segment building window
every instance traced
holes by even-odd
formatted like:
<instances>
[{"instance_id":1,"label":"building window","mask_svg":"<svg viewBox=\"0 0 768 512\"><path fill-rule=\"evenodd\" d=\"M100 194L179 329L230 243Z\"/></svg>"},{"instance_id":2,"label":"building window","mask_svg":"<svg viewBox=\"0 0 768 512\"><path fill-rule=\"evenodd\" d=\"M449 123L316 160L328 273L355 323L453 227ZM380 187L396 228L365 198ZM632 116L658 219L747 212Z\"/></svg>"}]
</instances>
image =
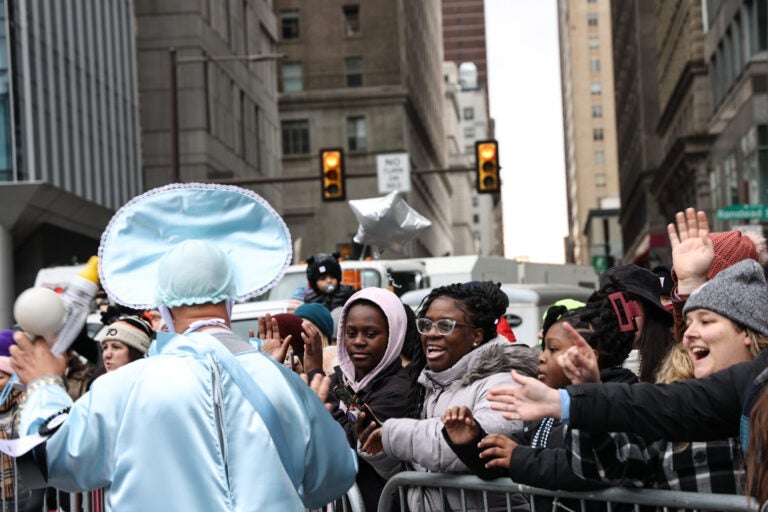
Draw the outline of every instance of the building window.
<instances>
[{"instance_id":1,"label":"building window","mask_svg":"<svg viewBox=\"0 0 768 512\"><path fill-rule=\"evenodd\" d=\"M289 10L280 12L282 40L286 40L299 39L299 10Z\"/></svg>"},{"instance_id":2,"label":"building window","mask_svg":"<svg viewBox=\"0 0 768 512\"><path fill-rule=\"evenodd\" d=\"M602 93L602 86L600 82L592 82L590 86L590 91L591 95L595 96L603 94Z\"/></svg>"},{"instance_id":3,"label":"building window","mask_svg":"<svg viewBox=\"0 0 768 512\"><path fill-rule=\"evenodd\" d=\"M309 136L309 125L307 120L287 120L281 122L281 127L283 155L308 154L310 149Z\"/></svg>"},{"instance_id":4,"label":"building window","mask_svg":"<svg viewBox=\"0 0 768 512\"><path fill-rule=\"evenodd\" d=\"M595 50L599 49L599 37L597 36L589 36L588 41L589 49L591 50Z\"/></svg>"},{"instance_id":5,"label":"building window","mask_svg":"<svg viewBox=\"0 0 768 512\"><path fill-rule=\"evenodd\" d=\"M479 214L473 214L473 222L474 224L478 224L480 222L480 218Z\"/></svg>"},{"instance_id":6,"label":"building window","mask_svg":"<svg viewBox=\"0 0 768 512\"><path fill-rule=\"evenodd\" d=\"M596 58L592 58L591 60L590 58L590 72L591 72L595 73L600 71L600 59Z\"/></svg>"},{"instance_id":7,"label":"building window","mask_svg":"<svg viewBox=\"0 0 768 512\"><path fill-rule=\"evenodd\" d=\"M594 162L596 165L600 165L604 164L605 154L603 150L596 150L594 153Z\"/></svg>"},{"instance_id":8,"label":"building window","mask_svg":"<svg viewBox=\"0 0 768 512\"><path fill-rule=\"evenodd\" d=\"M287 62L282 64L282 84L283 92L294 92L303 90L302 71L302 64L299 62Z\"/></svg>"},{"instance_id":9,"label":"building window","mask_svg":"<svg viewBox=\"0 0 768 512\"><path fill-rule=\"evenodd\" d=\"M471 155L474 153L475 149L475 148L474 144L469 144L465 146L465 153Z\"/></svg>"},{"instance_id":10,"label":"building window","mask_svg":"<svg viewBox=\"0 0 768 512\"><path fill-rule=\"evenodd\" d=\"M602 118L603 116L603 109L602 105L598 104L596 105L592 105L592 117L597 119L598 118Z\"/></svg>"},{"instance_id":11,"label":"building window","mask_svg":"<svg viewBox=\"0 0 768 512\"><path fill-rule=\"evenodd\" d=\"M472 199L472 203L473 207L478 207L479 205L479 199L477 196L473 196Z\"/></svg>"},{"instance_id":12,"label":"building window","mask_svg":"<svg viewBox=\"0 0 768 512\"><path fill-rule=\"evenodd\" d=\"M593 140L596 141L602 141L604 138L604 133L602 128L597 128L593 129Z\"/></svg>"},{"instance_id":13,"label":"building window","mask_svg":"<svg viewBox=\"0 0 768 512\"><path fill-rule=\"evenodd\" d=\"M468 139L473 139L475 136L475 127L473 126L469 126L464 128L464 137Z\"/></svg>"},{"instance_id":14,"label":"building window","mask_svg":"<svg viewBox=\"0 0 768 512\"><path fill-rule=\"evenodd\" d=\"M360 32L360 9L359 5L346 5L342 7L344 19L345 36L351 36L358 35Z\"/></svg>"},{"instance_id":15,"label":"building window","mask_svg":"<svg viewBox=\"0 0 768 512\"><path fill-rule=\"evenodd\" d=\"M363 63L362 58L356 57L345 59L346 73L346 83L348 87L358 87L363 85Z\"/></svg>"},{"instance_id":16,"label":"building window","mask_svg":"<svg viewBox=\"0 0 768 512\"><path fill-rule=\"evenodd\" d=\"M595 178L595 186L598 188L602 188L606 187L606 174L604 173L596 173Z\"/></svg>"},{"instance_id":17,"label":"building window","mask_svg":"<svg viewBox=\"0 0 768 512\"><path fill-rule=\"evenodd\" d=\"M474 120L474 108L472 107L464 107L463 112L463 119L466 120Z\"/></svg>"},{"instance_id":18,"label":"building window","mask_svg":"<svg viewBox=\"0 0 768 512\"><path fill-rule=\"evenodd\" d=\"M598 25L598 15L595 13L588 13L587 18L588 26L593 27L597 27Z\"/></svg>"},{"instance_id":19,"label":"building window","mask_svg":"<svg viewBox=\"0 0 768 512\"><path fill-rule=\"evenodd\" d=\"M348 147L350 151L361 151L367 149L366 130L365 117L351 117L347 119L347 129Z\"/></svg>"},{"instance_id":20,"label":"building window","mask_svg":"<svg viewBox=\"0 0 768 512\"><path fill-rule=\"evenodd\" d=\"M596 3L597 0L587 0L587 3L591 4Z\"/></svg>"}]
</instances>

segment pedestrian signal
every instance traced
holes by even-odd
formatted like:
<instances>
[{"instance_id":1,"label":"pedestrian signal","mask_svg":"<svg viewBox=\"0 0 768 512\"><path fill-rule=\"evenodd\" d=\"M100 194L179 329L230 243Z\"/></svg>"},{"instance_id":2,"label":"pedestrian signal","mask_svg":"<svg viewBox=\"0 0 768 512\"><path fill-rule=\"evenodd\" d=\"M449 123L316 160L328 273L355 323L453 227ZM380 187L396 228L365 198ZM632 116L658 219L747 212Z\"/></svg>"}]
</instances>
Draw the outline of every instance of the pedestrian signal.
<instances>
[{"instance_id":1,"label":"pedestrian signal","mask_svg":"<svg viewBox=\"0 0 768 512\"><path fill-rule=\"evenodd\" d=\"M476 159L477 193L498 193L500 189L500 177L499 173L500 169L498 150L498 143L494 140L477 141L475 147Z\"/></svg>"},{"instance_id":2,"label":"pedestrian signal","mask_svg":"<svg viewBox=\"0 0 768 512\"><path fill-rule=\"evenodd\" d=\"M343 150L339 148L337 149L325 149L320 151L322 187L322 197L323 201L344 201L346 197L345 180L343 164Z\"/></svg>"}]
</instances>

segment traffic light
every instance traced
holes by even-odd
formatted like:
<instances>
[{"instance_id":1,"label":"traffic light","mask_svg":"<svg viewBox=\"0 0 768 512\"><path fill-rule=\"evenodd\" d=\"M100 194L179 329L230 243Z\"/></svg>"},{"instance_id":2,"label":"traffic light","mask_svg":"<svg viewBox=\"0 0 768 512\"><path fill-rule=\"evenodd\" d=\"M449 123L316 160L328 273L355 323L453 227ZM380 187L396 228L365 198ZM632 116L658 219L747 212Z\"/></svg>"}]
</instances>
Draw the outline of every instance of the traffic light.
<instances>
[{"instance_id":1,"label":"traffic light","mask_svg":"<svg viewBox=\"0 0 768 512\"><path fill-rule=\"evenodd\" d=\"M320 152L322 187L322 197L323 201L345 201L346 195L343 156L343 150L339 148L323 149Z\"/></svg>"},{"instance_id":2,"label":"traffic light","mask_svg":"<svg viewBox=\"0 0 768 512\"><path fill-rule=\"evenodd\" d=\"M498 144L496 140L487 140L483 141L477 141L475 147L476 159L477 193L498 193L500 189L500 177L499 173L500 169L498 150Z\"/></svg>"}]
</instances>

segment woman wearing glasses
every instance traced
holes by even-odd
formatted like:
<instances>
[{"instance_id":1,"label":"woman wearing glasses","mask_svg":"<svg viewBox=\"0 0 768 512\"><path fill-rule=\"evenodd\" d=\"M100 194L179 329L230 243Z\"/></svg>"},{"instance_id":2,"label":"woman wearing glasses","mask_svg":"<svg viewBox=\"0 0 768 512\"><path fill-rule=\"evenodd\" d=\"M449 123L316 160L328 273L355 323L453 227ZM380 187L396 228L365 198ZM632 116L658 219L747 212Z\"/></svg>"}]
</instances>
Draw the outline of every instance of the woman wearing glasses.
<instances>
[{"instance_id":1,"label":"woman wearing glasses","mask_svg":"<svg viewBox=\"0 0 768 512\"><path fill-rule=\"evenodd\" d=\"M490 388L511 383L510 370L514 370L535 377L537 365L535 353L527 346L510 344L506 339L497 337L496 330L497 321L506 311L508 299L497 284L490 282L469 285L455 284L434 289L424 300L419 310L417 324L427 362L409 399L411 407L407 418L392 418L384 421L382 427L371 425L359 437L366 440L358 451L384 478L404 469L437 472L468 473L468 469L452 451L444 437L441 418L444 412L453 406L467 406L488 432L508 435L522 428L522 422L506 420L491 408L486 396ZM428 510L454 509L462 507L458 492L447 491L444 496L447 503L442 502L437 491L425 490L425 504ZM466 493L469 511L482 508L482 499L479 494ZM412 510L420 509L420 490L410 490L408 498ZM528 510L528 503L521 497L512 496L513 509ZM499 505L505 505L504 496L499 496Z\"/></svg>"}]
</instances>

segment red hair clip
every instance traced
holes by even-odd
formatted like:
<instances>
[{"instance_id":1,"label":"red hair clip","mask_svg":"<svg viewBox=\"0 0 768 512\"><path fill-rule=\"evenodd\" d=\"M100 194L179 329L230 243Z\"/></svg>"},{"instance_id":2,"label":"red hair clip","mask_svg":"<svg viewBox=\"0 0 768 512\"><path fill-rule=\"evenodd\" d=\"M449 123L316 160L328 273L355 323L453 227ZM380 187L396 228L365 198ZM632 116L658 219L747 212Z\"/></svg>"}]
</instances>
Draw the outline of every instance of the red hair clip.
<instances>
[{"instance_id":1,"label":"red hair clip","mask_svg":"<svg viewBox=\"0 0 768 512\"><path fill-rule=\"evenodd\" d=\"M641 315L642 311L637 301L631 300L627 301L622 292L616 292L609 295L608 298L616 314L621 332L628 332L637 330L635 318Z\"/></svg>"}]
</instances>

